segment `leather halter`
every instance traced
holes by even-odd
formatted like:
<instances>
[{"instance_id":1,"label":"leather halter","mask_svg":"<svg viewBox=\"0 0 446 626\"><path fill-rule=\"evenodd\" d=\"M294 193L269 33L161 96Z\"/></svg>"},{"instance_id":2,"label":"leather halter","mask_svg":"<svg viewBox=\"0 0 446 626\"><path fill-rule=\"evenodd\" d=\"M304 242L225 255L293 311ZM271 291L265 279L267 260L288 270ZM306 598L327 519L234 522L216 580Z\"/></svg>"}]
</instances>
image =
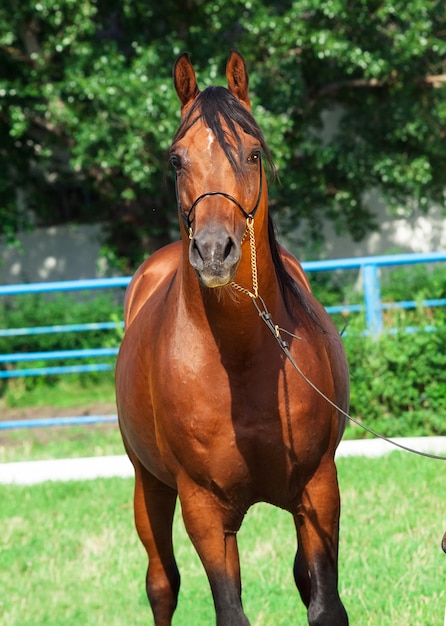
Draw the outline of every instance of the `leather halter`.
<instances>
[{"instance_id":1,"label":"leather halter","mask_svg":"<svg viewBox=\"0 0 446 626\"><path fill-rule=\"evenodd\" d=\"M259 190L257 200L253 209L249 212L246 211L238 200L228 193L220 191L215 191L205 192L196 198L187 211L183 208L179 197L178 180L178 176L175 171L175 190L178 209L180 215L191 238L193 235L192 227L193 217L191 218L192 213L201 200L207 197L220 195L229 200L236 205L246 219L253 219L260 203L263 189L263 171L261 157L259 159L260 168L259 183Z\"/></svg>"}]
</instances>

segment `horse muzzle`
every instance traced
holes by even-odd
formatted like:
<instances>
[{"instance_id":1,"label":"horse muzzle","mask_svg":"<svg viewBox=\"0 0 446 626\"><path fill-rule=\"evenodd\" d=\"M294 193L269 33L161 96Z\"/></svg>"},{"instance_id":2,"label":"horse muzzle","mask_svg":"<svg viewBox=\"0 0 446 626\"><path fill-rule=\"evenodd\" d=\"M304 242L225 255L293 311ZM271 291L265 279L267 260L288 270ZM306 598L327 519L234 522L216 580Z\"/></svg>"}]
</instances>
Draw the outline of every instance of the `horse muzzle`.
<instances>
[{"instance_id":1,"label":"horse muzzle","mask_svg":"<svg viewBox=\"0 0 446 626\"><path fill-rule=\"evenodd\" d=\"M192 266L195 270L201 283L206 287L211 288L223 287L232 281L235 275L241 256L241 244L226 229L209 227L202 227L191 239L189 250L189 259Z\"/></svg>"}]
</instances>

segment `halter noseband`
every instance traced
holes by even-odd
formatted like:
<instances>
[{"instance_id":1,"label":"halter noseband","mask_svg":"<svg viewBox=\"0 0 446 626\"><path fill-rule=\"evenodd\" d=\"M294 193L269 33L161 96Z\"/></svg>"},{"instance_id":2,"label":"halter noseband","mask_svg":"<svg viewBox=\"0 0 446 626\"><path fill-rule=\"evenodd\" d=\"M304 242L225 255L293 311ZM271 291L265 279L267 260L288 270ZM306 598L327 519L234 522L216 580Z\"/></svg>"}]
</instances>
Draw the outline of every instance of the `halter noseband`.
<instances>
[{"instance_id":1,"label":"halter noseband","mask_svg":"<svg viewBox=\"0 0 446 626\"><path fill-rule=\"evenodd\" d=\"M206 192L197 197L192 204L187 212L185 210L182 206L179 196L178 181L178 176L175 172L175 190L178 209L190 237L193 236L192 226L193 218L191 219L192 213L201 200L207 197L220 195L229 200L236 205L246 219L253 219L260 203L263 189L263 172L261 158L259 160L260 167L259 190L257 200L252 210L248 213L243 207L239 201L231 195L225 192L217 191Z\"/></svg>"}]
</instances>

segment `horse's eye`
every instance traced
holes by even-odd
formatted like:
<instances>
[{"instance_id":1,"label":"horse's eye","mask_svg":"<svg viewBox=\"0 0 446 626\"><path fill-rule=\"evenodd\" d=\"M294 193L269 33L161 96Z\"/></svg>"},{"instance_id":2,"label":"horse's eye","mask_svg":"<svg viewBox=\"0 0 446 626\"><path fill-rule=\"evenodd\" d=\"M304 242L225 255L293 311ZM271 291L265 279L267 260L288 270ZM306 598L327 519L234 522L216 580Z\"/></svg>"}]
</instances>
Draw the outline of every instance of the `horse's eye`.
<instances>
[{"instance_id":1,"label":"horse's eye","mask_svg":"<svg viewBox=\"0 0 446 626\"><path fill-rule=\"evenodd\" d=\"M179 156L174 154L173 153L170 157L170 162L173 167L175 170L179 170L181 167L181 160Z\"/></svg>"},{"instance_id":2,"label":"horse's eye","mask_svg":"<svg viewBox=\"0 0 446 626\"><path fill-rule=\"evenodd\" d=\"M261 154L260 150L254 150L250 155L247 160L251 163L257 163L260 159Z\"/></svg>"}]
</instances>

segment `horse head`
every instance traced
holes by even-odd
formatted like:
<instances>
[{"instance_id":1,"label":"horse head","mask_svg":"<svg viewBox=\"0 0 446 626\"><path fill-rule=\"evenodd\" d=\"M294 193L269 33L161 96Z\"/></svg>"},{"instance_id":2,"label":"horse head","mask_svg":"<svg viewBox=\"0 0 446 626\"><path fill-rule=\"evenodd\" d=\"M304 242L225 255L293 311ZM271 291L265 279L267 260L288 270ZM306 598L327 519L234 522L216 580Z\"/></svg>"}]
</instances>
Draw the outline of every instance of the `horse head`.
<instances>
[{"instance_id":1,"label":"horse head","mask_svg":"<svg viewBox=\"0 0 446 626\"><path fill-rule=\"evenodd\" d=\"M233 280L242 257L242 244L249 219L253 219L257 212L266 213L267 194L263 179L262 153L269 155L262 133L251 114L248 92L248 76L242 55L232 51L225 70L229 88L209 87L202 91L198 88L195 72L187 54L182 54L177 60L174 67L174 83L181 105L181 125L174 139L170 152L170 159L175 172L178 209L190 240L188 247L189 260L203 286L211 288L225 286Z\"/></svg>"}]
</instances>

